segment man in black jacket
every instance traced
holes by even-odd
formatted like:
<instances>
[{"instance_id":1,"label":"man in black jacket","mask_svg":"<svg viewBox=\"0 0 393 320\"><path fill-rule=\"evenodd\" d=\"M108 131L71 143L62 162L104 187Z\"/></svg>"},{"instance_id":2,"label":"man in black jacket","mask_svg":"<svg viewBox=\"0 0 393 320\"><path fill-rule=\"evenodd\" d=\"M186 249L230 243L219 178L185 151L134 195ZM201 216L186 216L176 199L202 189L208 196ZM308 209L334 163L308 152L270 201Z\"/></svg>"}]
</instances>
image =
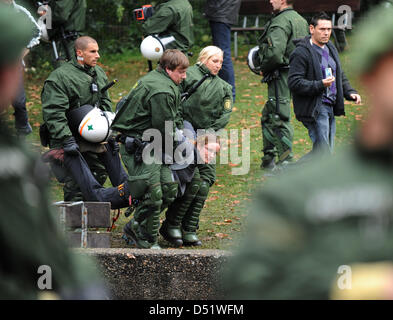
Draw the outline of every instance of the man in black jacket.
<instances>
[{"instance_id":1,"label":"man in black jacket","mask_svg":"<svg viewBox=\"0 0 393 320\"><path fill-rule=\"evenodd\" d=\"M292 54L290 58L290 69L288 79L288 84L293 95L294 111L297 119L303 123L308 130L311 139L313 143L313 148L312 152L319 151L332 152L334 147L335 123L335 116L340 116L345 115L344 104L344 97L348 100L355 101L356 105L361 103L361 98L355 89L352 88L341 67L337 50L329 40L332 32L332 23L329 17L324 13L320 13L312 18L310 26L311 37L309 36L295 42L297 47Z\"/></svg>"},{"instance_id":2,"label":"man in black jacket","mask_svg":"<svg viewBox=\"0 0 393 320\"><path fill-rule=\"evenodd\" d=\"M218 75L222 79L229 83L232 87L233 102L235 99L235 75L231 57L231 25L237 24L241 2L241 0L207 0L205 8L205 15L209 21L214 45L218 47L224 51L224 55L222 67Z\"/></svg>"}]
</instances>

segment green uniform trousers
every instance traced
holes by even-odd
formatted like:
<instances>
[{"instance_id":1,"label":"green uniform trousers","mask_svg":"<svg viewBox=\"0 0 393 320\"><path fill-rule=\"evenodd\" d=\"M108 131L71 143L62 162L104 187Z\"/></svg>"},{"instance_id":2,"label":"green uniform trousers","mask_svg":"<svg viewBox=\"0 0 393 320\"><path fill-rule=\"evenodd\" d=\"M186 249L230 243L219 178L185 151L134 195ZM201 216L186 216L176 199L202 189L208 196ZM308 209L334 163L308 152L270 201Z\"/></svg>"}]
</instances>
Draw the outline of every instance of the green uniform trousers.
<instances>
[{"instance_id":1,"label":"green uniform trousers","mask_svg":"<svg viewBox=\"0 0 393 320\"><path fill-rule=\"evenodd\" d=\"M166 218L171 225L178 226L181 224L183 229L194 233L198 228L200 214L202 210L209 191L209 187L213 184L216 178L216 169L215 164L203 164L197 166L193 179L187 186L185 193L182 197L176 199L166 212Z\"/></svg>"},{"instance_id":2,"label":"green uniform trousers","mask_svg":"<svg viewBox=\"0 0 393 320\"><path fill-rule=\"evenodd\" d=\"M123 162L128 172L128 181L130 194L135 199L141 200L134 214L134 218L139 224L139 232L138 237L151 243L155 243L157 239L158 230L160 223L159 217L162 210L175 200L177 194L178 184L174 180L172 173L168 165L162 164L147 164L143 162L137 163L133 155L126 152L123 144L120 149Z\"/></svg>"},{"instance_id":3,"label":"green uniform trousers","mask_svg":"<svg viewBox=\"0 0 393 320\"><path fill-rule=\"evenodd\" d=\"M288 87L288 72L281 72L280 78L272 81L268 83L268 99L262 111L261 121L263 141L263 151L264 155L262 159L262 164L264 165L270 163L278 155L278 162L281 162L285 160L289 161L292 160L292 152L293 128L290 122L290 117L291 113L290 106L291 93ZM278 111L276 104L276 91L275 84L277 89L279 104Z\"/></svg>"}]
</instances>

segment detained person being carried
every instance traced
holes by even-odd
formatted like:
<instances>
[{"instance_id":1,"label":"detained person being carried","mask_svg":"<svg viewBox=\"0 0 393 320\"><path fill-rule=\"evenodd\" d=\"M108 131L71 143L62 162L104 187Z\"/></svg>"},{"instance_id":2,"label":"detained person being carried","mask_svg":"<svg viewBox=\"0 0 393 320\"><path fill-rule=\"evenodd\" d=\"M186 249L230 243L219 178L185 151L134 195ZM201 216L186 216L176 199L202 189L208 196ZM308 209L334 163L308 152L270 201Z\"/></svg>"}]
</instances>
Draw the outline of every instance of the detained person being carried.
<instances>
[{"instance_id":1,"label":"detained person being carried","mask_svg":"<svg viewBox=\"0 0 393 320\"><path fill-rule=\"evenodd\" d=\"M174 158L173 148L180 143L181 137L175 141L175 137L179 134L176 125L181 98L179 85L186 77L186 71L189 65L187 57L180 51L176 49L165 50L157 68L138 80L119 108L111 128L121 133L119 139L122 143L120 150L123 162L128 170L128 190L133 197L140 200L133 217L124 229L126 237L132 239L136 244L138 248L160 248L157 243L158 231L160 224L159 216L163 208L167 207L177 196L179 183L175 179L170 167ZM154 155L154 146L158 144L164 156L164 162L160 156ZM153 134L159 132L159 136Z\"/></svg>"}]
</instances>

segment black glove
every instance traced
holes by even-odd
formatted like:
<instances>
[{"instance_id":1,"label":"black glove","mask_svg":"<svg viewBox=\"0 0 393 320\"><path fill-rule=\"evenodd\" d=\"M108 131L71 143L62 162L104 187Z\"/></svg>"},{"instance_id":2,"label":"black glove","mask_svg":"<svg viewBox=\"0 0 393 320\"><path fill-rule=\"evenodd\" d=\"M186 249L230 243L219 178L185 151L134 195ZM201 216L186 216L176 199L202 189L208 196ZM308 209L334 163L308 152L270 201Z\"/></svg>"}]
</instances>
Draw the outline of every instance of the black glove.
<instances>
[{"instance_id":1,"label":"black glove","mask_svg":"<svg viewBox=\"0 0 393 320\"><path fill-rule=\"evenodd\" d=\"M134 153L134 158L136 163L142 163L143 161L143 151L145 147L150 143L145 141L140 141L138 144L137 148Z\"/></svg>"},{"instance_id":2,"label":"black glove","mask_svg":"<svg viewBox=\"0 0 393 320\"><path fill-rule=\"evenodd\" d=\"M65 154L74 156L79 154L79 147L77 143L76 142L74 137L70 137L63 142L63 149Z\"/></svg>"},{"instance_id":3,"label":"black glove","mask_svg":"<svg viewBox=\"0 0 393 320\"><path fill-rule=\"evenodd\" d=\"M112 154L115 155L119 153L120 148L118 142L116 141L114 137L110 137L107 142L110 146L112 150Z\"/></svg>"},{"instance_id":4,"label":"black glove","mask_svg":"<svg viewBox=\"0 0 393 320\"><path fill-rule=\"evenodd\" d=\"M137 149L138 148L137 143L135 139L131 137L126 137L126 139L124 141L125 150L130 154L134 154Z\"/></svg>"}]
</instances>

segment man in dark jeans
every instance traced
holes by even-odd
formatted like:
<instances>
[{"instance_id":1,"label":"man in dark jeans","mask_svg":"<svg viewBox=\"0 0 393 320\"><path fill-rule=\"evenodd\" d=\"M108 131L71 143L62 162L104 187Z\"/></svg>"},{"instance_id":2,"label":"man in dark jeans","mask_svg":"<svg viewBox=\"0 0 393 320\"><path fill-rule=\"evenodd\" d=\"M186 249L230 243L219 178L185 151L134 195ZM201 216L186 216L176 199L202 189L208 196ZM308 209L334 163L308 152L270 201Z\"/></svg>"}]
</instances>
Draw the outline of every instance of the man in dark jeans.
<instances>
[{"instance_id":1,"label":"man in dark jeans","mask_svg":"<svg viewBox=\"0 0 393 320\"><path fill-rule=\"evenodd\" d=\"M233 101L235 101L235 77L234 70L231 58L231 25L237 24L241 0L207 0L205 8L205 14L210 24L214 45L220 48L224 51L224 56L222 68L218 75L232 86L233 97Z\"/></svg>"},{"instance_id":2,"label":"man in dark jeans","mask_svg":"<svg viewBox=\"0 0 393 320\"><path fill-rule=\"evenodd\" d=\"M340 116L345 115L344 104L344 98L353 101L357 104L361 104L361 97L351 86L342 69L337 50L329 40L332 32L332 23L329 17L324 13L319 13L311 19L310 30L311 35L299 40L295 41L297 47L290 56L290 66L288 78L288 85L293 95L294 111L297 119L303 123L308 130L313 146L312 154L316 151L332 152L334 145L334 139L336 127L335 122L335 116ZM308 158L309 154L304 157Z\"/></svg>"}]
</instances>

